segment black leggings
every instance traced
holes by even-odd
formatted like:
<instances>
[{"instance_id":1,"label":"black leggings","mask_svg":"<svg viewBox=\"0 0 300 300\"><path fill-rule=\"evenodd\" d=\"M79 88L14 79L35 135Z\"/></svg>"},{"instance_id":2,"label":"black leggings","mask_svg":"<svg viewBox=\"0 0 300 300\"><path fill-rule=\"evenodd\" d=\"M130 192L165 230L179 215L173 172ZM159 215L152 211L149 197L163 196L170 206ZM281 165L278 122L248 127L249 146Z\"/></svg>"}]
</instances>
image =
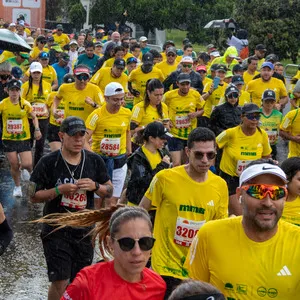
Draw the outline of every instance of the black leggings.
<instances>
[{"instance_id":1,"label":"black leggings","mask_svg":"<svg viewBox=\"0 0 300 300\"><path fill-rule=\"evenodd\" d=\"M33 167L35 167L38 162L43 155L44 150L44 146L47 135L48 129L49 119L39 119L39 126L42 136L40 140L36 140L35 147L34 162ZM30 126L31 140L31 147L33 147L34 137L35 128L33 124L32 119L29 119Z\"/></svg>"}]
</instances>

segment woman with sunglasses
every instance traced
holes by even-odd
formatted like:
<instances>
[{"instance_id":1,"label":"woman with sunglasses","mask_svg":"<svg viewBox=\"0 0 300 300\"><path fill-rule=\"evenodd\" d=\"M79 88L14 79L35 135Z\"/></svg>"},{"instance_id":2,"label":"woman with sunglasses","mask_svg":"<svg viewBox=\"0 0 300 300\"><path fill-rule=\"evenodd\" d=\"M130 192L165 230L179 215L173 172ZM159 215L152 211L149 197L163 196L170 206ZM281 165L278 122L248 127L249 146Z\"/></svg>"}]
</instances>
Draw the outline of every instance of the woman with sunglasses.
<instances>
[{"instance_id":1,"label":"woman with sunglasses","mask_svg":"<svg viewBox=\"0 0 300 300\"><path fill-rule=\"evenodd\" d=\"M35 145L34 162L34 166L38 163L39 159L43 156L45 140L47 135L49 120L49 112L46 104L48 97L51 92L51 84L47 82L42 79L43 69L41 63L37 62L32 62L29 68L30 73L29 77L29 81L25 82L22 86L22 90L21 92L22 98L26 99L32 106L33 110L39 121L39 128L35 128L32 119L29 120L30 125L31 139L31 147L33 147L33 139L35 131L39 130L42 134L42 138L36 141Z\"/></svg>"},{"instance_id":2,"label":"woman with sunglasses","mask_svg":"<svg viewBox=\"0 0 300 300\"><path fill-rule=\"evenodd\" d=\"M258 159L271 157L272 150L270 146L267 133L263 130L259 128L259 122L261 113L258 106L252 103L246 104L242 107L241 124L235 127L227 129L218 135L216 140L219 148L223 150L220 166L220 176L227 182L229 193L229 214L241 215L242 211L242 208L236 196L236 189L239 184L239 176L249 163Z\"/></svg>"},{"instance_id":3,"label":"woman with sunglasses","mask_svg":"<svg viewBox=\"0 0 300 300\"><path fill-rule=\"evenodd\" d=\"M288 184L287 183L288 193L287 198L285 203L284 210L282 215L282 219L295 225L300 226L300 157L291 157L282 162L281 167L287 176Z\"/></svg>"},{"instance_id":4,"label":"woman with sunglasses","mask_svg":"<svg viewBox=\"0 0 300 300\"><path fill-rule=\"evenodd\" d=\"M133 107L131 120L130 127L133 138L132 141L136 149L142 142L138 140L137 136L139 131L143 129L150 123L154 121L158 121L163 122L166 127L168 127L169 123L168 108L166 104L162 102L164 91L163 85L160 80L156 79L149 79L146 84L146 91L145 96L143 101L137 104Z\"/></svg>"},{"instance_id":5,"label":"woman with sunglasses","mask_svg":"<svg viewBox=\"0 0 300 300\"><path fill-rule=\"evenodd\" d=\"M24 174L29 177L29 174L32 170L32 158L30 140L31 136L28 118L29 116L31 118L34 128L34 138L38 141L41 137L41 133L39 129L39 122L29 102L20 97L21 82L13 78L7 85L9 97L3 99L0 103L0 113L2 116L2 122L3 126L2 137L4 151L10 164L10 171L15 184L13 192L13 197L22 197L22 192L20 182L21 173L25 177ZM25 179L29 179L29 178L22 178Z\"/></svg>"},{"instance_id":6,"label":"woman with sunglasses","mask_svg":"<svg viewBox=\"0 0 300 300\"><path fill-rule=\"evenodd\" d=\"M145 267L149 259L155 240L152 236L152 226L149 215L145 210L138 207L122 207L119 205L105 209L79 212L79 213L56 214L50 215L35 222L46 223L52 226L63 226L86 227L96 225L92 232L94 242L99 238L99 245L101 254L106 262L99 263L82 269L77 275L73 282L69 285L61 299L86 300L100 299L145 300L160 300L164 299L166 285L160 276L151 270Z\"/></svg>"},{"instance_id":7,"label":"woman with sunglasses","mask_svg":"<svg viewBox=\"0 0 300 300\"><path fill-rule=\"evenodd\" d=\"M30 60L31 62L37 60L41 52L47 52L50 50L47 48L45 48L46 43L47 45L46 37L43 35L39 35L36 39L35 44L31 52L30 53Z\"/></svg>"}]
</instances>

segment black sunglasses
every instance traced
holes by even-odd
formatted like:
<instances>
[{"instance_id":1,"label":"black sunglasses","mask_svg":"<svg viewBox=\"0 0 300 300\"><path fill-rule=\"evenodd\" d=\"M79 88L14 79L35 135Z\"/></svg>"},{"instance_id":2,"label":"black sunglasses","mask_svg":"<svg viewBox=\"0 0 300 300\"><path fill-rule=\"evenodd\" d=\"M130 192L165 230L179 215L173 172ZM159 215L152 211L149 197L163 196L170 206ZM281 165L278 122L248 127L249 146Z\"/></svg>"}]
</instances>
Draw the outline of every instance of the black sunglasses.
<instances>
[{"instance_id":1,"label":"black sunglasses","mask_svg":"<svg viewBox=\"0 0 300 300\"><path fill-rule=\"evenodd\" d=\"M199 160L203 159L203 158L205 154L208 160L213 160L216 156L216 152L212 151L211 152L203 153L199 151L194 151L190 150L194 153L196 159L201 159Z\"/></svg>"},{"instance_id":2,"label":"black sunglasses","mask_svg":"<svg viewBox=\"0 0 300 300\"><path fill-rule=\"evenodd\" d=\"M81 80L85 81L89 79L89 75L87 74L78 74L80 75L76 75L76 77L79 81L83 81Z\"/></svg>"},{"instance_id":3,"label":"black sunglasses","mask_svg":"<svg viewBox=\"0 0 300 300\"><path fill-rule=\"evenodd\" d=\"M0 77L2 80L6 80L10 78L12 76L10 75L0 75Z\"/></svg>"},{"instance_id":4,"label":"black sunglasses","mask_svg":"<svg viewBox=\"0 0 300 300\"><path fill-rule=\"evenodd\" d=\"M120 247L122 251L127 252L131 251L134 247L136 242L138 242L139 246L142 251L148 251L152 249L154 245L155 239L152 237L143 237L139 239L135 239L127 237L123 237L125 238L117 239L113 238L118 242Z\"/></svg>"},{"instance_id":5,"label":"black sunglasses","mask_svg":"<svg viewBox=\"0 0 300 300\"><path fill-rule=\"evenodd\" d=\"M227 96L229 99L235 98L238 98L239 96L240 95L236 92L234 92L230 94Z\"/></svg>"}]
</instances>

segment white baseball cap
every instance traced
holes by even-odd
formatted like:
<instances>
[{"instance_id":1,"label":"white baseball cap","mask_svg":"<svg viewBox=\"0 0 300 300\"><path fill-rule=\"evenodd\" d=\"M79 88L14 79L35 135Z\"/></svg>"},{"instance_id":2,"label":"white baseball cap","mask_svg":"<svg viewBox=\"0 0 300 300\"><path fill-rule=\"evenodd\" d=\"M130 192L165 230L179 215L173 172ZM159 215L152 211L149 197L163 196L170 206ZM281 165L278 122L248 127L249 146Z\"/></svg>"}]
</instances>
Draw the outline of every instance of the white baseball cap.
<instances>
[{"instance_id":1,"label":"white baseball cap","mask_svg":"<svg viewBox=\"0 0 300 300\"><path fill-rule=\"evenodd\" d=\"M43 72L43 68L41 64L42 63L36 62L32 62L29 69L30 71L30 73L37 72L43 73L41 72Z\"/></svg>"},{"instance_id":2,"label":"white baseball cap","mask_svg":"<svg viewBox=\"0 0 300 300\"><path fill-rule=\"evenodd\" d=\"M105 88L104 95L107 96L112 96L124 93L124 91L123 87L120 83L114 82L110 82L112 83L107 84Z\"/></svg>"},{"instance_id":3,"label":"white baseball cap","mask_svg":"<svg viewBox=\"0 0 300 300\"><path fill-rule=\"evenodd\" d=\"M271 174L276 176L283 180L286 184L288 182L286 176L284 172L279 166L267 163L262 163L264 164L258 164L252 165L244 170L240 176L239 181L239 187L240 187L245 183L250 180L260 175L267 174Z\"/></svg>"},{"instance_id":4,"label":"white baseball cap","mask_svg":"<svg viewBox=\"0 0 300 300\"><path fill-rule=\"evenodd\" d=\"M148 38L144 36L141 36L139 39L140 42L144 42L148 40Z\"/></svg>"},{"instance_id":5,"label":"white baseball cap","mask_svg":"<svg viewBox=\"0 0 300 300\"><path fill-rule=\"evenodd\" d=\"M185 56L181 59L180 63L189 63L193 64L193 58L190 56Z\"/></svg>"}]
</instances>

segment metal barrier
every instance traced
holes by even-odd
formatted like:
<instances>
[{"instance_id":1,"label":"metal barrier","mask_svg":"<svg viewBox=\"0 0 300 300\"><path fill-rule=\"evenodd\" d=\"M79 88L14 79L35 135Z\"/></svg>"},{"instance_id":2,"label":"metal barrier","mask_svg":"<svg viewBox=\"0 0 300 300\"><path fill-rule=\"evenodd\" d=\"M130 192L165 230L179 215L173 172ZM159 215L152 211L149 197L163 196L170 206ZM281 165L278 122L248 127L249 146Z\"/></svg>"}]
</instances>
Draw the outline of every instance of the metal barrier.
<instances>
[{"instance_id":1,"label":"metal barrier","mask_svg":"<svg viewBox=\"0 0 300 300\"><path fill-rule=\"evenodd\" d=\"M291 79L298 73L298 69L300 66L295 64L287 64L284 69L284 77L290 79Z\"/></svg>"}]
</instances>

